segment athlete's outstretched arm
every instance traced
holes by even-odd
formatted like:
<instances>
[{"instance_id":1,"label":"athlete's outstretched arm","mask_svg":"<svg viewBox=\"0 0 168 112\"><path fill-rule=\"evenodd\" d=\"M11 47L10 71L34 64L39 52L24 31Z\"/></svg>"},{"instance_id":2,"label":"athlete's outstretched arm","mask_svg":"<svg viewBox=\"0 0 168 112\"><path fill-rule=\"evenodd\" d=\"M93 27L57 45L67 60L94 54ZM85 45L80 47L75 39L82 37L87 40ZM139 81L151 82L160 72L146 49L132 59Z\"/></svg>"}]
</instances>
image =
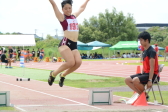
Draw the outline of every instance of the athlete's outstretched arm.
<instances>
[{"instance_id":1,"label":"athlete's outstretched arm","mask_svg":"<svg viewBox=\"0 0 168 112\"><path fill-rule=\"evenodd\" d=\"M72 14L75 16L76 17L77 17L85 10L87 3L91 0L86 0L80 7L78 11Z\"/></svg>"},{"instance_id":2,"label":"athlete's outstretched arm","mask_svg":"<svg viewBox=\"0 0 168 112\"><path fill-rule=\"evenodd\" d=\"M64 20L64 16L59 10L55 2L53 1L55 0L49 0L51 4L52 5L56 16L59 21L63 21Z\"/></svg>"}]
</instances>

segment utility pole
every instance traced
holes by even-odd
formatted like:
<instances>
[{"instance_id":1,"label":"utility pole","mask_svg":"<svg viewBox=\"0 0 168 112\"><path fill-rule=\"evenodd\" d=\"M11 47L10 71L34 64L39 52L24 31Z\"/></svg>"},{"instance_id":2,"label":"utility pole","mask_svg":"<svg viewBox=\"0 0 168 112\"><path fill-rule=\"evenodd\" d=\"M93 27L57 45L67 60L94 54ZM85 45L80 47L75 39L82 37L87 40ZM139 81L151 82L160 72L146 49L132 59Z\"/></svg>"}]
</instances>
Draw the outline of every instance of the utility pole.
<instances>
[{"instance_id":1,"label":"utility pole","mask_svg":"<svg viewBox=\"0 0 168 112\"><path fill-rule=\"evenodd\" d=\"M35 29L35 34L36 36L37 29Z\"/></svg>"},{"instance_id":2,"label":"utility pole","mask_svg":"<svg viewBox=\"0 0 168 112\"><path fill-rule=\"evenodd\" d=\"M43 40L43 32L42 35L42 39L40 40Z\"/></svg>"},{"instance_id":3,"label":"utility pole","mask_svg":"<svg viewBox=\"0 0 168 112\"><path fill-rule=\"evenodd\" d=\"M56 28L56 37L58 40L57 30Z\"/></svg>"}]
</instances>

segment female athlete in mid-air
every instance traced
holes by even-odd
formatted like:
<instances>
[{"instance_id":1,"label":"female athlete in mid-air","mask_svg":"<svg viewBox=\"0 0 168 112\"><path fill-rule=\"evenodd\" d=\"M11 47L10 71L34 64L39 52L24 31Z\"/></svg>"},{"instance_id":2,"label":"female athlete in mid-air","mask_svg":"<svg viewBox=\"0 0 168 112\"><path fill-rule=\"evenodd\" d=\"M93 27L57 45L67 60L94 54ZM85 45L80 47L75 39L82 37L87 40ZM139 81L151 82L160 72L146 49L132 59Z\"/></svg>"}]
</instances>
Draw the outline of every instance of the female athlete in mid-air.
<instances>
[{"instance_id":1,"label":"female athlete in mid-air","mask_svg":"<svg viewBox=\"0 0 168 112\"><path fill-rule=\"evenodd\" d=\"M78 23L76 19L85 9L87 4L89 1L90 0L86 0L81 6L77 12L73 13L72 12L72 5L73 1L71 0L63 0L61 4L62 8L63 14L60 12L54 0L49 0L51 4L52 5L56 16L62 26L64 33L64 37L60 43L58 47L59 47L59 51L63 59L65 59L66 62L62 65L56 70L50 72L50 76L49 77L48 82L50 86L52 85L54 81L56 76L60 73L60 78L59 85L61 88L63 85L63 81L64 83L65 76L71 73L77 69L78 68L79 68L82 62L80 54L78 50L77 49L77 43L79 32L79 28ZM63 71L65 70L67 70L64 72ZM61 72L63 72L62 74Z\"/></svg>"}]
</instances>

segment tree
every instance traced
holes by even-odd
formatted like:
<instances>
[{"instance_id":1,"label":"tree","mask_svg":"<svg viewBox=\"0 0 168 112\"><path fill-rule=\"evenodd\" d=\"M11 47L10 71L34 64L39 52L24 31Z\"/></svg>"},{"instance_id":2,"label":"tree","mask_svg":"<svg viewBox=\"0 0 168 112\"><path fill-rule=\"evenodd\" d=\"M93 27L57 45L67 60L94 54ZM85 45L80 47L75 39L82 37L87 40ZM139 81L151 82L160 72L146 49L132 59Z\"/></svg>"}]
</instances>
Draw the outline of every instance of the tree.
<instances>
[{"instance_id":1,"label":"tree","mask_svg":"<svg viewBox=\"0 0 168 112\"><path fill-rule=\"evenodd\" d=\"M96 40L108 43L110 44L114 44L121 40L123 41L126 40L137 40L138 31L135 25L135 22L132 15L130 14L129 14L126 16L124 16L123 12L121 12L117 13L117 11L114 7L111 13L107 10L105 10L105 13L99 13L98 17L94 16L93 16L87 20L85 19L82 25L78 26L80 27L79 36L79 40L86 43L92 41Z\"/></svg>"},{"instance_id":2,"label":"tree","mask_svg":"<svg viewBox=\"0 0 168 112\"><path fill-rule=\"evenodd\" d=\"M36 46L37 48L41 48L54 47L58 46L58 45L60 41L61 40L56 39L49 35L47 35L46 39L39 41L37 41ZM38 38L37 37L37 39L38 39Z\"/></svg>"},{"instance_id":3,"label":"tree","mask_svg":"<svg viewBox=\"0 0 168 112\"><path fill-rule=\"evenodd\" d=\"M6 35L10 35L9 31L8 33L7 31Z\"/></svg>"},{"instance_id":4,"label":"tree","mask_svg":"<svg viewBox=\"0 0 168 112\"><path fill-rule=\"evenodd\" d=\"M155 43L160 44L158 45L164 47L168 45L168 41L167 43L168 37L168 27L164 27L154 26L156 27L152 27L147 30L150 34L152 39L151 43L153 44L157 44Z\"/></svg>"}]
</instances>

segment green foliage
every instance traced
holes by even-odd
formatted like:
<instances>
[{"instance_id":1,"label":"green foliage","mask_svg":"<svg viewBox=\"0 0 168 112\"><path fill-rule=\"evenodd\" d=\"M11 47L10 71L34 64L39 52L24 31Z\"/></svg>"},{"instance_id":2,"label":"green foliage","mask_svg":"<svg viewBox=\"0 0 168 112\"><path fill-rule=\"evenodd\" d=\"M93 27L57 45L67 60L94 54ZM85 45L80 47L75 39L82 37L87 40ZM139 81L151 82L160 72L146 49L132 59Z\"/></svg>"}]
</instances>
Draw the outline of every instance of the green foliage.
<instances>
[{"instance_id":1,"label":"green foliage","mask_svg":"<svg viewBox=\"0 0 168 112\"><path fill-rule=\"evenodd\" d=\"M47 35L46 39L41 41L37 41L36 46L38 48L47 48L54 47L58 46L58 45L60 41L61 40L56 39L49 35Z\"/></svg>"},{"instance_id":2,"label":"green foliage","mask_svg":"<svg viewBox=\"0 0 168 112\"><path fill-rule=\"evenodd\" d=\"M157 44L162 47L164 47L168 45L168 27L160 28L162 27L157 26L156 27L152 27L147 30L151 35L152 39L151 44Z\"/></svg>"},{"instance_id":3,"label":"green foliage","mask_svg":"<svg viewBox=\"0 0 168 112\"><path fill-rule=\"evenodd\" d=\"M99 13L98 17L94 16L93 16L88 20L85 19L82 26L81 24L80 27L80 31L79 40L86 43L92 41L97 40L103 42L105 42L109 44L115 44L119 41L130 40L137 40L138 31L135 25L135 22L132 15L130 14L129 14L126 16L124 16L123 12L117 12L117 11L114 7L111 13L107 10L105 10L105 13Z\"/></svg>"}]
</instances>

